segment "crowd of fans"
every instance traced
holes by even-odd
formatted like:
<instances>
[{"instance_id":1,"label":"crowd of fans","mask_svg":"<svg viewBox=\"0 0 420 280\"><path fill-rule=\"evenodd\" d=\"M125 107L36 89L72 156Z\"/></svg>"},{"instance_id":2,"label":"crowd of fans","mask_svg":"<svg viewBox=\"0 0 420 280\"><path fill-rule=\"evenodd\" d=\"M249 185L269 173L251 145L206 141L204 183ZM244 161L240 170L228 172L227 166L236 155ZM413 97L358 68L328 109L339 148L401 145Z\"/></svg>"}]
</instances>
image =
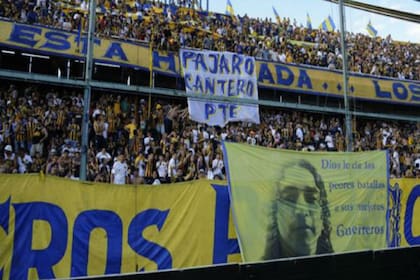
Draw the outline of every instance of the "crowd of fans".
<instances>
[{"instance_id":1,"label":"crowd of fans","mask_svg":"<svg viewBox=\"0 0 420 280\"><path fill-rule=\"evenodd\" d=\"M325 67L332 69L342 69L342 54L339 33L307 28L286 17L276 22L269 19L251 18L246 15L233 17L191 9L193 5L191 0L165 1L166 5L161 1L131 0L126 1L108 0L97 0L97 14L96 31L98 36L135 40L147 43L152 43L154 48L167 51L175 51L183 47L188 47L235 52L254 56L260 59ZM420 80L420 44L394 41L390 36L373 38L359 33L346 33L349 68L351 72L415 80ZM64 1L42 0L12 1L0 0L0 17L32 24L41 24L63 29L76 31L80 28L87 30L87 0Z\"/></svg>"},{"instance_id":2,"label":"crowd of fans","mask_svg":"<svg viewBox=\"0 0 420 280\"><path fill-rule=\"evenodd\" d=\"M109 93L105 95L101 93L94 93L89 114L90 120L87 179L91 181L136 184L159 184L191 180L200 178L225 179L225 171L221 146L223 140L275 148L289 149L301 151L346 151L346 144L342 115L336 115L268 108L260 108L261 124L257 125L249 123L231 123L225 127L212 127L189 120L187 108L182 100L164 99L150 99L138 96ZM82 93L72 89L54 88L46 89L33 85L3 84L0 93L0 173L21 173L44 172L48 174L75 179L79 179L81 148L81 128L83 109L83 100ZM353 125L354 151L379 150L388 150L391 177L420 178L420 123L369 119L355 119Z\"/></svg>"},{"instance_id":3,"label":"crowd of fans","mask_svg":"<svg viewBox=\"0 0 420 280\"><path fill-rule=\"evenodd\" d=\"M122 94L93 95L90 117L87 177L89 181L136 184L159 184L204 178L226 179L220 142L225 140L269 147L305 151L345 151L346 144L342 116L276 109L260 108L261 124L257 126L249 123L231 123L225 127L212 127L189 120L185 101L150 99ZM254 56L260 59L341 69L342 61L339 33L305 28L287 18L274 22L269 19L250 18L246 15L234 17L193 10L191 1L169 1L172 5L166 6L160 2L143 0L127 1L98 0L96 31L99 36L134 40L150 44L156 49L173 52L183 47L188 47L235 52ZM84 103L81 92L72 89L54 88L46 90L36 86L8 84L0 93L0 173L27 173L38 172L75 179L79 179L81 152L81 126ZM392 177L420 177L420 123L362 119L353 119L354 151L389 150L390 173ZM353 72L415 80L420 80L420 45L407 42L395 42L390 36L373 38L360 34L346 33L349 50L349 68ZM70 3L62 1L43 0L11 1L0 0L0 17L31 24L40 24L68 30L87 30L87 2L78 0Z\"/></svg>"}]
</instances>

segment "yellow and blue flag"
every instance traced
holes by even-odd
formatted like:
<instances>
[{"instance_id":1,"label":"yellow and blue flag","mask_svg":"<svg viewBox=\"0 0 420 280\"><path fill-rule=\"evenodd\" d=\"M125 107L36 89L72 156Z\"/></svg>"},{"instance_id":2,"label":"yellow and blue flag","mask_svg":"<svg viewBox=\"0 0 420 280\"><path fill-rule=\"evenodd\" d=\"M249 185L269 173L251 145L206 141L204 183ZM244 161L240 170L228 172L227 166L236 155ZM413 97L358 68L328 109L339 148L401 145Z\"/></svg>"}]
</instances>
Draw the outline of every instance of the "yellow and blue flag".
<instances>
[{"instance_id":1,"label":"yellow and blue flag","mask_svg":"<svg viewBox=\"0 0 420 280\"><path fill-rule=\"evenodd\" d=\"M331 16L330 15L320 24L319 28L325 31L329 31L332 32L334 31L336 27L334 22Z\"/></svg>"},{"instance_id":2,"label":"yellow and blue flag","mask_svg":"<svg viewBox=\"0 0 420 280\"><path fill-rule=\"evenodd\" d=\"M370 20L366 27L367 31L368 32L370 36L375 37L376 37L378 32L377 31L373 26L371 23L371 22Z\"/></svg>"},{"instance_id":3,"label":"yellow and blue flag","mask_svg":"<svg viewBox=\"0 0 420 280\"><path fill-rule=\"evenodd\" d=\"M233 17L235 16L235 13L232 5L230 1L231 0L227 0L226 11L226 15L229 15Z\"/></svg>"},{"instance_id":4,"label":"yellow and blue flag","mask_svg":"<svg viewBox=\"0 0 420 280\"><path fill-rule=\"evenodd\" d=\"M311 19L308 13L307 14L307 20L306 25L307 29L311 30L312 28L312 24Z\"/></svg>"},{"instance_id":5,"label":"yellow and blue flag","mask_svg":"<svg viewBox=\"0 0 420 280\"><path fill-rule=\"evenodd\" d=\"M281 20L281 19L277 11L274 6L272 6L274 14L278 24L280 24Z\"/></svg>"},{"instance_id":6,"label":"yellow and blue flag","mask_svg":"<svg viewBox=\"0 0 420 280\"><path fill-rule=\"evenodd\" d=\"M102 4L97 7L97 12L103 14L104 14L108 11L104 5Z\"/></svg>"}]
</instances>

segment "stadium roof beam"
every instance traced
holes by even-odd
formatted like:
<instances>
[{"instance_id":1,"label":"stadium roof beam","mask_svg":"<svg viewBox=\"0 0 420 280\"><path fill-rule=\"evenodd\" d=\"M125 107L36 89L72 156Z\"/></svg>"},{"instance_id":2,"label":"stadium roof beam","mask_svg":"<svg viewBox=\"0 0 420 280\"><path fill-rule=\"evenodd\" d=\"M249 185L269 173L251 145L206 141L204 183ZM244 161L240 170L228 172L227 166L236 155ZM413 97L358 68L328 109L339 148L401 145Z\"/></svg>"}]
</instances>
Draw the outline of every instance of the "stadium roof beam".
<instances>
[{"instance_id":1,"label":"stadium roof beam","mask_svg":"<svg viewBox=\"0 0 420 280\"><path fill-rule=\"evenodd\" d=\"M343 0L343 4L348 7L359 9L364 11L373 13L381 15L395 18L416 23L420 23L420 16L417 14L406 12L396 10L378 6L351 0ZM339 4L339 0L323 0L329 2L336 4Z\"/></svg>"},{"instance_id":2,"label":"stadium roof beam","mask_svg":"<svg viewBox=\"0 0 420 280\"><path fill-rule=\"evenodd\" d=\"M57 85L73 87L79 87L81 88L85 86L85 82L81 80L71 79L65 79L47 75L17 71L10 70L0 69L0 78L15 80L26 82L27 81L33 83L45 83Z\"/></svg>"},{"instance_id":3,"label":"stadium roof beam","mask_svg":"<svg viewBox=\"0 0 420 280\"><path fill-rule=\"evenodd\" d=\"M184 91L162 88L151 88L147 86L138 86L92 80L89 85L95 89L129 92L133 94L150 94L158 96L163 96L187 98L190 97L200 99L210 99L219 101L232 102L243 104L258 104L262 106L302 110L320 113L324 113L345 114L345 110L341 108L329 107L295 103L265 100L256 100L231 98L227 97L202 95L188 94ZM85 85L85 81L83 80L60 78L53 76L15 71L0 69L0 78L5 78L11 80L16 80L26 82L49 84L60 86L67 86L76 87L83 89ZM353 111L350 113L355 116L371 118L420 122L420 116L402 115L367 112Z\"/></svg>"},{"instance_id":4,"label":"stadium roof beam","mask_svg":"<svg viewBox=\"0 0 420 280\"><path fill-rule=\"evenodd\" d=\"M261 100L241 99L217 96L211 96L200 94L188 94L184 91L162 88L152 88L144 86L131 86L123 84L119 84L100 81L92 81L91 86L95 88L119 91L125 91L140 94L152 94L185 98L190 97L200 99L208 99L220 101L231 102L243 104L258 104L264 106L308 111L320 113L326 113L345 114L345 109L333 107L329 107L295 103L275 101L265 100ZM403 116L394 114L388 114L356 111L352 111L351 114L355 116L362 117L393 120L408 121L415 121L420 122L420 116L416 115L412 116L408 115Z\"/></svg>"}]
</instances>

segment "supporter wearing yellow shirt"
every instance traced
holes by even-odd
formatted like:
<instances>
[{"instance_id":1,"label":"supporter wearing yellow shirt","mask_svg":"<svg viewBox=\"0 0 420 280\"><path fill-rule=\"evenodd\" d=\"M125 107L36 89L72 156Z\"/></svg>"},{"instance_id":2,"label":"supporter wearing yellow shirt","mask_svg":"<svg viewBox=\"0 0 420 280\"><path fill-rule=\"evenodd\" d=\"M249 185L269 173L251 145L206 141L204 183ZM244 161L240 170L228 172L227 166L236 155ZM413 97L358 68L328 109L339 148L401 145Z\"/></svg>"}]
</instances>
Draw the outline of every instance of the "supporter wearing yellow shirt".
<instances>
[{"instance_id":1,"label":"supporter wearing yellow shirt","mask_svg":"<svg viewBox=\"0 0 420 280\"><path fill-rule=\"evenodd\" d=\"M294 62L293 53L292 55L291 51L287 51L286 56L286 62L288 63L292 63Z\"/></svg>"},{"instance_id":2,"label":"supporter wearing yellow shirt","mask_svg":"<svg viewBox=\"0 0 420 280\"><path fill-rule=\"evenodd\" d=\"M114 113L117 117L121 112L121 96L118 96L114 103Z\"/></svg>"},{"instance_id":3,"label":"supporter wearing yellow shirt","mask_svg":"<svg viewBox=\"0 0 420 280\"><path fill-rule=\"evenodd\" d=\"M413 133L410 133L407 139L407 143L410 149L411 147L411 150L414 146L414 137Z\"/></svg>"},{"instance_id":4,"label":"supporter wearing yellow shirt","mask_svg":"<svg viewBox=\"0 0 420 280\"><path fill-rule=\"evenodd\" d=\"M136 119L134 118L132 118L130 123L126 125L125 125L124 129L128 131L129 135L129 142L128 140L129 147L128 147L130 152L131 152L133 147L135 136L135 132L137 129Z\"/></svg>"}]
</instances>

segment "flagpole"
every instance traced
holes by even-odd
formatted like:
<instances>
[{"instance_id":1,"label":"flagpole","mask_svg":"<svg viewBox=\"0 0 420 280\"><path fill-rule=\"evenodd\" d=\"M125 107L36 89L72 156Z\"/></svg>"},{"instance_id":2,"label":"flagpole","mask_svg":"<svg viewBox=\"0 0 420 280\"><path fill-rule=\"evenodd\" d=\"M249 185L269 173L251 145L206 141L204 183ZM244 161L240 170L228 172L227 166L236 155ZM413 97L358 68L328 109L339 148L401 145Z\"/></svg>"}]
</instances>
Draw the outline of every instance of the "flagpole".
<instances>
[{"instance_id":1,"label":"flagpole","mask_svg":"<svg viewBox=\"0 0 420 280\"><path fill-rule=\"evenodd\" d=\"M93 59L94 43L95 30L96 18L96 1L89 1L89 26L88 33L87 50L85 62L85 81L84 96L83 119L82 117L81 153L80 166L79 177L82 182L87 180L88 147L88 143L89 113L91 97L91 87L90 83L92 78ZM79 41L81 39L79 36Z\"/></svg>"},{"instance_id":2,"label":"flagpole","mask_svg":"<svg viewBox=\"0 0 420 280\"><path fill-rule=\"evenodd\" d=\"M344 95L345 117L345 132L346 130L345 136L347 144L346 149L347 152L351 152L353 149L352 126L352 121L349 107L348 84L348 71L347 52L345 38L345 16L344 9L343 0L340 0L339 3L340 25L341 45L343 65L343 79Z\"/></svg>"},{"instance_id":3,"label":"flagpole","mask_svg":"<svg viewBox=\"0 0 420 280\"><path fill-rule=\"evenodd\" d=\"M154 37L155 27L152 27L151 36L150 38L149 51L150 58L149 63L149 86L150 90L148 98L148 112L147 114L149 122L151 115L151 109L152 103L151 98L152 100L151 94L151 90L154 86L154 81L153 62L153 51Z\"/></svg>"}]
</instances>

